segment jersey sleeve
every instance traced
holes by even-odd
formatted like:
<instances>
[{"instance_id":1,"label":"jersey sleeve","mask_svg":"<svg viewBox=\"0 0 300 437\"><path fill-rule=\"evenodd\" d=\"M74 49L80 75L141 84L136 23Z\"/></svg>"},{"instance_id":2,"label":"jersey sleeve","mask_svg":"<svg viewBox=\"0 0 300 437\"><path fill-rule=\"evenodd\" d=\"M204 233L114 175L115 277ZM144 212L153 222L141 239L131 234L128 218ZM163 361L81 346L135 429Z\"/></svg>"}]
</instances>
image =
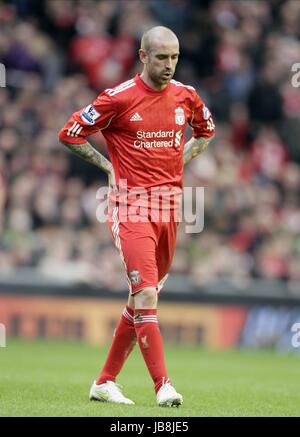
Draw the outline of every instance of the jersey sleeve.
<instances>
[{"instance_id":1,"label":"jersey sleeve","mask_svg":"<svg viewBox=\"0 0 300 437\"><path fill-rule=\"evenodd\" d=\"M64 127L60 131L58 136L60 141L78 144L82 144L86 141L86 137L97 132L97 131L106 129L111 123L115 115L117 114L115 104L110 96L104 91L89 105L74 113Z\"/></svg>"},{"instance_id":2,"label":"jersey sleeve","mask_svg":"<svg viewBox=\"0 0 300 437\"><path fill-rule=\"evenodd\" d=\"M212 137L215 133L215 127L210 110L206 106L197 93L196 92L192 107L192 111L190 119L188 121L193 130L193 138L204 137Z\"/></svg>"}]
</instances>

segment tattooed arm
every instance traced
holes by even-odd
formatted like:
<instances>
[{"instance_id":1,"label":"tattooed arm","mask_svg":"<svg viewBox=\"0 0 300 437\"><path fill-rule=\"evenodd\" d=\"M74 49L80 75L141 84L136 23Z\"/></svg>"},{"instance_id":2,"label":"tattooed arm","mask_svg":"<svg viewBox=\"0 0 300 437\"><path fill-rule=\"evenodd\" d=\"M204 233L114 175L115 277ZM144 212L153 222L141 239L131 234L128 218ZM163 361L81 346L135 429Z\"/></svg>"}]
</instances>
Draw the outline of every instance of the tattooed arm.
<instances>
[{"instance_id":1,"label":"tattooed arm","mask_svg":"<svg viewBox=\"0 0 300 437\"><path fill-rule=\"evenodd\" d=\"M83 144L79 144L71 143L63 141L59 141L64 145L81 158L94 165L103 171L108 175L109 185L117 193L117 187L113 168L112 163L94 148L88 141Z\"/></svg>"},{"instance_id":2,"label":"tattooed arm","mask_svg":"<svg viewBox=\"0 0 300 437\"><path fill-rule=\"evenodd\" d=\"M203 152L207 147L213 136L211 137L206 137L192 138L185 144L184 149L184 164L185 164Z\"/></svg>"}]
</instances>

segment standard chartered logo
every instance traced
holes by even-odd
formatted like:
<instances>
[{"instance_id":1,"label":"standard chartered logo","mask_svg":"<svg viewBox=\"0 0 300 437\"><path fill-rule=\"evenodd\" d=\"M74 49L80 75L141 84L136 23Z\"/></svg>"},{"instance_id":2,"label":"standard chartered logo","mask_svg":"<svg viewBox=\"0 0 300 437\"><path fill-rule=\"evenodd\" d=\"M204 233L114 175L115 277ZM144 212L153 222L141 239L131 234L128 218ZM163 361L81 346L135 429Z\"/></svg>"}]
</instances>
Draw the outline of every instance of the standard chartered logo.
<instances>
[{"instance_id":1,"label":"standard chartered logo","mask_svg":"<svg viewBox=\"0 0 300 437\"><path fill-rule=\"evenodd\" d=\"M134 143L134 147L137 148L160 148L173 147L174 143L174 141L173 139L169 141L159 141L155 140L151 141L145 141L135 140Z\"/></svg>"},{"instance_id":2,"label":"standard chartered logo","mask_svg":"<svg viewBox=\"0 0 300 437\"><path fill-rule=\"evenodd\" d=\"M140 139L161 138L173 138L174 136L174 130L168 131L159 130L157 131L137 131L137 138Z\"/></svg>"},{"instance_id":3,"label":"standard chartered logo","mask_svg":"<svg viewBox=\"0 0 300 437\"><path fill-rule=\"evenodd\" d=\"M176 132L174 130L168 131L159 130L157 131L137 131L137 138L134 142L134 148L159 148L178 147L180 146L181 140L183 134L181 130Z\"/></svg>"}]
</instances>

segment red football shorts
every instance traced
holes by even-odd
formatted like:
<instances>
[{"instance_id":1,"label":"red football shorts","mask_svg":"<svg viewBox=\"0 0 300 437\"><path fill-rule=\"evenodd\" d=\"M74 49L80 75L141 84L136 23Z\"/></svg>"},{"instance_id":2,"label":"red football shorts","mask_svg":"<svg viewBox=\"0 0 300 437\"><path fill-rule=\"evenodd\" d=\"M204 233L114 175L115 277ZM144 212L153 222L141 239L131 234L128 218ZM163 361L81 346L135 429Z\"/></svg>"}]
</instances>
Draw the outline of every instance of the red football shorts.
<instances>
[{"instance_id":1,"label":"red football shorts","mask_svg":"<svg viewBox=\"0 0 300 437\"><path fill-rule=\"evenodd\" d=\"M134 294L146 287L156 287L159 293L161 289L169 271L175 250L178 222L172 220L169 222L153 222L151 221L134 223L130 221L119 220L117 207L108 222L115 244L118 249L126 270L128 283L131 294Z\"/></svg>"}]
</instances>

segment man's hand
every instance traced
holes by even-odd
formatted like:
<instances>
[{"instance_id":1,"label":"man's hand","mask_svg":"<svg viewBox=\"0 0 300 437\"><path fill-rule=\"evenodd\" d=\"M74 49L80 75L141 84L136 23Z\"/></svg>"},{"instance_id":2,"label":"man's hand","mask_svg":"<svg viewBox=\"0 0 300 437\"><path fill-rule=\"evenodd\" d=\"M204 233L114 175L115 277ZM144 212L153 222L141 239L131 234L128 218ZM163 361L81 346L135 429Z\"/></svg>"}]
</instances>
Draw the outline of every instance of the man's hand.
<instances>
[{"instance_id":1,"label":"man's hand","mask_svg":"<svg viewBox=\"0 0 300 437\"><path fill-rule=\"evenodd\" d=\"M111 166L111 169L108 173L107 171L108 179L108 183L109 187L116 195L119 194L118 188L116 183L115 174L113 169Z\"/></svg>"}]
</instances>

